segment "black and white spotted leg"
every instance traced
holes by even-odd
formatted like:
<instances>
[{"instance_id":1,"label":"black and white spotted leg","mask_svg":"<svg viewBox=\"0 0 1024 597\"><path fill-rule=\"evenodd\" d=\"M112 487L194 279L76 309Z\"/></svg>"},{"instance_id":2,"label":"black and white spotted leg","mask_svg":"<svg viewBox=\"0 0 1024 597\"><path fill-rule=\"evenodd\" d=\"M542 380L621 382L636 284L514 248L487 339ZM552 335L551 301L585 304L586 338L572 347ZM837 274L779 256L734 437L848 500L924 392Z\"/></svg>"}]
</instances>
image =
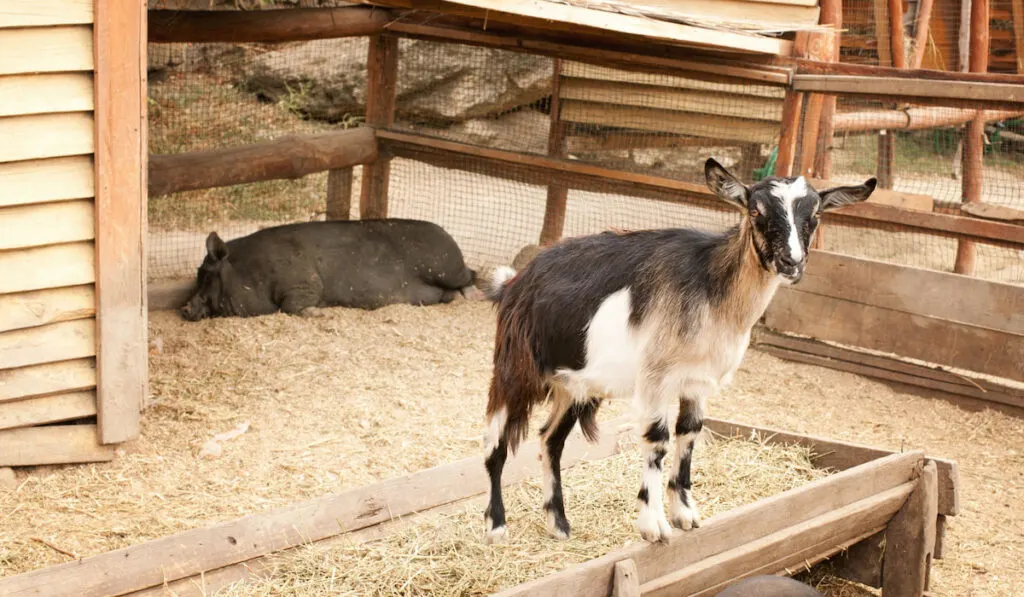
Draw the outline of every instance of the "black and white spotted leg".
<instances>
[{"instance_id":1,"label":"black and white spotted leg","mask_svg":"<svg viewBox=\"0 0 1024 597\"><path fill-rule=\"evenodd\" d=\"M542 463L544 486L544 502L543 507L547 515L547 523L549 532L558 539L567 539L570 535L570 525L565 514L563 494L560 471L560 461L566 440L578 420L585 421L593 417L598 407L598 400L574 403L570 406L560 408L555 411L541 430L542 444Z\"/></svg>"},{"instance_id":2,"label":"black and white spotted leg","mask_svg":"<svg viewBox=\"0 0 1024 597\"><path fill-rule=\"evenodd\" d=\"M670 510L672 527L688 530L700 526L700 517L692 495L692 460L695 443L703 427L703 409L700 401L683 398L680 402L680 408L675 427L676 450L673 469L668 485L670 496Z\"/></svg>"},{"instance_id":3,"label":"black and white spotted leg","mask_svg":"<svg viewBox=\"0 0 1024 597\"><path fill-rule=\"evenodd\" d=\"M488 505L485 510L486 542L490 544L502 541L506 533L506 523L505 512L502 495L501 476L507 459L508 447L505 432L506 411L502 408L489 419L484 439L485 447L485 466L490 480Z\"/></svg>"},{"instance_id":4,"label":"black and white spotted leg","mask_svg":"<svg viewBox=\"0 0 1024 597\"><path fill-rule=\"evenodd\" d=\"M638 529L643 539L653 542L667 542L671 534L671 528L665 516L662 489L662 467L670 437L667 418L660 414L655 414L647 418L648 424L641 441L644 471L642 477L641 487L638 494L638 505L640 510L636 523Z\"/></svg>"}]
</instances>

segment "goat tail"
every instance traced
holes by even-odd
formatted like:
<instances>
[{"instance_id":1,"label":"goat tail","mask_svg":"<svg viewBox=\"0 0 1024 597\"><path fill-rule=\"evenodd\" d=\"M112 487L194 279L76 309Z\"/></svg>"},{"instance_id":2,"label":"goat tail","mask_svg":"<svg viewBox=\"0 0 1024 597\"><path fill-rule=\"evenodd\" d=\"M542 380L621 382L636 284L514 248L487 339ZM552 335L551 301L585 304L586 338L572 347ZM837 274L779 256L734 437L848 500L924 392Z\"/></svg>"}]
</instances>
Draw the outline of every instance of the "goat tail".
<instances>
[{"instance_id":1,"label":"goat tail","mask_svg":"<svg viewBox=\"0 0 1024 597\"><path fill-rule=\"evenodd\" d=\"M516 271L510 267L506 266L500 266L494 270L485 289L485 293L488 299L496 303L501 301L504 294L507 283L516 276Z\"/></svg>"}]
</instances>

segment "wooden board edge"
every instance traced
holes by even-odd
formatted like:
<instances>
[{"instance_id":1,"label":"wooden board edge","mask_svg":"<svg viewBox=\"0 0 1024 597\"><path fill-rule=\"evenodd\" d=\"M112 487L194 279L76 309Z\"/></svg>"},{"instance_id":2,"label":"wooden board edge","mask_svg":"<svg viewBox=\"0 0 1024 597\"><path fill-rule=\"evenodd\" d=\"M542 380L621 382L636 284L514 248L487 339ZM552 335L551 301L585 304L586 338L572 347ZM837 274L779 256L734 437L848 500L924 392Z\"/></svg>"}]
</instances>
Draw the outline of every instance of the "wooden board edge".
<instances>
[{"instance_id":1,"label":"wooden board edge","mask_svg":"<svg viewBox=\"0 0 1024 597\"><path fill-rule=\"evenodd\" d=\"M81 425L58 425L12 429L0 431L0 447L15 442L32 447L16 450L0 449L0 466L28 466L58 464L78 464L109 461L114 458L114 446L100 444L97 440L98 436L96 425L85 424ZM0 585L8 579L0 579Z\"/></svg>"}]
</instances>

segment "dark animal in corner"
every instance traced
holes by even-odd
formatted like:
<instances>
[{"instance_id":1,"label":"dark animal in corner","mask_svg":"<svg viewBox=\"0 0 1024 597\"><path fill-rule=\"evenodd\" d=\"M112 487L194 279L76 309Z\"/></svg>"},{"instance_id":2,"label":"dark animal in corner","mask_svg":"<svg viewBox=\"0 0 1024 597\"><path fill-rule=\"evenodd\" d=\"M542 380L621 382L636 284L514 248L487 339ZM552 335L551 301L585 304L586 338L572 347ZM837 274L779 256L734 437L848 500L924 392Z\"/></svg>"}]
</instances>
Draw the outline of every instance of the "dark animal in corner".
<instances>
[{"instance_id":1,"label":"dark animal in corner","mask_svg":"<svg viewBox=\"0 0 1024 597\"><path fill-rule=\"evenodd\" d=\"M428 305L450 302L459 293L465 295L474 290L475 272L466 266L460 248L446 231L434 223L416 220L385 219L379 220L309 222L270 227L226 243L213 231L206 240L207 255L198 270L196 288L192 297L181 309L182 317L191 321L214 317L248 317L281 312L311 316L322 314L319 308L334 306L361 308L370 310L397 303Z\"/></svg>"},{"instance_id":2,"label":"dark animal in corner","mask_svg":"<svg viewBox=\"0 0 1024 597\"><path fill-rule=\"evenodd\" d=\"M766 575L759 575L742 580L729 586L714 597L824 597L822 593L812 587L794 580L790 578Z\"/></svg>"},{"instance_id":3,"label":"dark animal in corner","mask_svg":"<svg viewBox=\"0 0 1024 597\"><path fill-rule=\"evenodd\" d=\"M490 479L490 498L485 513L487 542L501 541L505 534L505 512L501 492L501 475L508 454L527 436L531 410L540 402L551 401L551 412L541 431L544 503L550 534L566 539L571 531L565 515L559 468L564 442L578 421L587 440L597 440L596 412L603 398L633 398L641 412L642 450L645 462L637 502L640 510L636 524L644 540L667 541L672 531L663 509L662 466L673 430L676 439L668 484L672 525L685 530L699 525L700 519L691 491L691 465L694 443L702 429L706 401L730 382L749 344L751 328L765 310L779 285L797 283L803 275L809 242L823 212L869 198L877 180L816 192L804 178L770 178L747 187L712 158L705 164L706 183L717 196L744 214L738 225L721 234L685 229L609 232L571 239L543 250L518 274L506 267L495 274L490 294L498 311L493 373L486 412L485 463Z\"/></svg>"}]
</instances>

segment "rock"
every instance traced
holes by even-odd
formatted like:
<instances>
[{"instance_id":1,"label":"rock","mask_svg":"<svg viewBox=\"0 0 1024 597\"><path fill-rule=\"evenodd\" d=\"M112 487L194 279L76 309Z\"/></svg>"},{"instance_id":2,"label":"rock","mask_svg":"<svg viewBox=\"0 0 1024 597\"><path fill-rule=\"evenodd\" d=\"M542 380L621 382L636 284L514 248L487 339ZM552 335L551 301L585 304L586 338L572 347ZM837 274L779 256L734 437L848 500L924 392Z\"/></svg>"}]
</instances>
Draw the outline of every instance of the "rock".
<instances>
[{"instance_id":1,"label":"rock","mask_svg":"<svg viewBox=\"0 0 1024 597\"><path fill-rule=\"evenodd\" d=\"M13 469L9 467L0 467L0 490L15 490L18 486L18 482Z\"/></svg>"},{"instance_id":2,"label":"rock","mask_svg":"<svg viewBox=\"0 0 1024 597\"><path fill-rule=\"evenodd\" d=\"M399 40L400 54L396 110L399 117L423 122L447 124L495 115L529 105L550 94L551 59L492 49L414 40ZM365 104L367 40L362 37L297 42L270 52L251 55L241 76L240 87L267 101L286 102L290 109L309 118L331 122L341 121L347 115L363 114Z\"/></svg>"},{"instance_id":3,"label":"rock","mask_svg":"<svg viewBox=\"0 0 1024 597\"><path fill-rule=\"evenodd\" d=\"M526 108L494 118L476 118L460 122L446 129L444 135L460 141L492 147L499 147L506 150L536 153L547 153L550 116L532 109Z\"/></svg>"}]
</instances>

